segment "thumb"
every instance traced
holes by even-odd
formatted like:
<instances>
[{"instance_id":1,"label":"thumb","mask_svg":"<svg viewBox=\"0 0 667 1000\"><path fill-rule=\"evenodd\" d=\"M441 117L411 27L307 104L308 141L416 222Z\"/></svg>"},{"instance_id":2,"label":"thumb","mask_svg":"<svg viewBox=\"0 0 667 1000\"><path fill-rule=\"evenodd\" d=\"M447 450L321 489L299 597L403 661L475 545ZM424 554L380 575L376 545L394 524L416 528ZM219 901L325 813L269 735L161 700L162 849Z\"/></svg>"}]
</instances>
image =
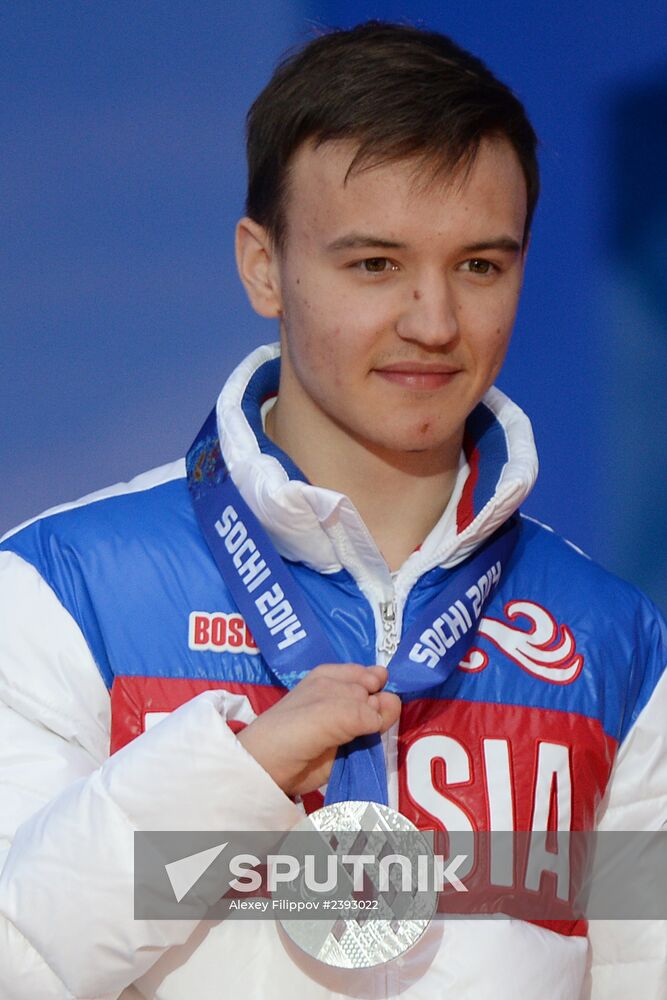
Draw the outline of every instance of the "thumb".
<instances>
[{"instance_id":1,"label":"thumb","mask_svg":"<svg viewBox=\"0 0 667 1000\"><path fill-rule=\"evenodd\" d=\"M389 729L392 725L398 721L401 710L401 700L396 694L384 691L375 696L378 698L378 708L382 721L379 732L383 733Z\"/></svg>"}]
</instances>

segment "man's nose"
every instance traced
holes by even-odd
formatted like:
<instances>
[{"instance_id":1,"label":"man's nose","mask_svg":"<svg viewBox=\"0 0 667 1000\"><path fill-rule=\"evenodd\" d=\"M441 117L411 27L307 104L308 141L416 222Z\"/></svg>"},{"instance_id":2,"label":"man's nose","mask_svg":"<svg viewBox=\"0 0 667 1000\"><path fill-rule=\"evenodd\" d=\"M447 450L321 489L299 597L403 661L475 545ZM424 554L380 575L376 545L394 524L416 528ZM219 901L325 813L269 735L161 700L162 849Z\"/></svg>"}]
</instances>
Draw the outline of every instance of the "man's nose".
<instances>
[{"instance_id":1,"label":"man's nose","mask_svg":"<svg viewBox=\"0 0 667 1000\"><path fill-rule=\"evenodd\" d=\"M397 333L402 339L415 341L427 346L443 346L456 338L459 333L458 310L454 292L445 276L441 273L423 280L414 286L405 302L396 326Z\"/></svg>"}]
</instances>

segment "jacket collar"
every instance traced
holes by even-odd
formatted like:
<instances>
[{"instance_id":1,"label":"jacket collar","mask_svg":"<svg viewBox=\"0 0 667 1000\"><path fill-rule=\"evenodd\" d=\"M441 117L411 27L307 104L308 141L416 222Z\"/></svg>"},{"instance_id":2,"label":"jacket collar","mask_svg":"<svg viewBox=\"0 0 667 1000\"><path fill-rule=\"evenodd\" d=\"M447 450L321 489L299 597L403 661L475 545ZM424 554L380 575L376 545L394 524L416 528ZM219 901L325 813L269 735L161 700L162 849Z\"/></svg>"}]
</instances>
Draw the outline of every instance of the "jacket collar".
<instances>
[{"instance_id":1,"label":"jacket collar","mask_svg":"<svg viewBox=\"0 0 667 1000\"><path fill-rule=\"evenodd\" d=\"M217 400L218 428L223 455L235 484L269 534L282 557L303 563L324 574L346 569L355 577L388 573L385 562L351 501L345 495L309 484L294 463L263 432L263 418L278 390L280 345L272 344L255 349L233 372ZM490 389L467 420L464 448L455 487L445 511L420 548L411 555L401 569L400 576L415 579L435 566L453 567L463 560L513 514L534 486L538 465L530 421L521 409L495 387Z\"/></svg>"}]
</instances>

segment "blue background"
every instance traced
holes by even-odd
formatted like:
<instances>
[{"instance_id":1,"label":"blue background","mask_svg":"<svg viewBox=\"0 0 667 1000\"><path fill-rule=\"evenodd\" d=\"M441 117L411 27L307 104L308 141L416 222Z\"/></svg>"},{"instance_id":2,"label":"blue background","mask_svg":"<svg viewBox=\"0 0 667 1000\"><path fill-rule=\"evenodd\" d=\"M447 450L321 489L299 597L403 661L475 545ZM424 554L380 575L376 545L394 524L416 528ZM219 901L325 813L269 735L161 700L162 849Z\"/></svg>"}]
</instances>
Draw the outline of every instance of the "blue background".
<instances>
[{"instance_id":1,"label":"blue background","mask_svg":"<svg viewBox=\"0 0 667 1000\"><path fill-rule=\"evenodd\" d=\"M478 4L423 3L205 2L122 0L47 3L23 1L0 10L1 149L0 376L0 531L38 511L184 454L228 371L254 345L277 338L273 325L253 315L235 274L231 238L244 198L243 123L245 112L282 52L327 25L350 25L368 17L411 20L445 32L482 57L522 98L540 136L543 192L534 227L523 300L507 365L499 383L532 417L542 465L538 485L525 510L552 525L609 567L637 582L667 608L667 470L665 385L667 380L667 34L662 3L538 4L524 0Z\"/></svg>"}]
</instances>

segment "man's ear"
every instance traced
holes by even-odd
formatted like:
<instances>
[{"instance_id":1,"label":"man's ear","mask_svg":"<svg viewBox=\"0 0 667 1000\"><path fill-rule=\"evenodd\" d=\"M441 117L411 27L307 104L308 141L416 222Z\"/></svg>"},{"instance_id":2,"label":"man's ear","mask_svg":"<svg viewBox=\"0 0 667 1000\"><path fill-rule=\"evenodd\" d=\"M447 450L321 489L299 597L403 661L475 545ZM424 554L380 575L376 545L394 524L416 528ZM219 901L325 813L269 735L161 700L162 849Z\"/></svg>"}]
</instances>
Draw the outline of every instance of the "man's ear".
<instances>
[{"instance_id":1,"label":"man's ear","mask_svg":"<svg viewBox=\"0 0 667 1000\"><path fill-rule=\"evenodd\" d=\"M269 318L279 317L282 313L282 304L276 254L268 233L265 228L248 217L244 217L237 223L235 239L235 249L238 272L252 306L259 315Z\"/></svg>"}]
</instances>

